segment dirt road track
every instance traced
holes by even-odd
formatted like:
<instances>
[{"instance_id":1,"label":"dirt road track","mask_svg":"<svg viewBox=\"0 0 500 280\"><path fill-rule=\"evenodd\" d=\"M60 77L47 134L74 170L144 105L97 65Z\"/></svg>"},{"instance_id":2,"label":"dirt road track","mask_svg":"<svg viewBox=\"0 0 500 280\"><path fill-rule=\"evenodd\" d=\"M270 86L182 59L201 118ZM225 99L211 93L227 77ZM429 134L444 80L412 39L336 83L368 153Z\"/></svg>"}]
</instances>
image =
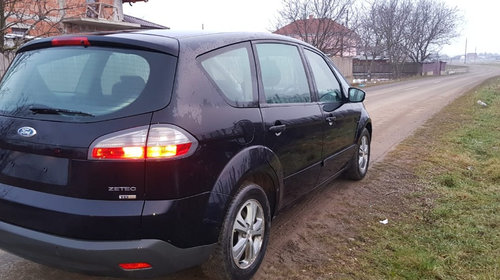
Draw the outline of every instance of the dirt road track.
<instances>
[{"instance_id":1,"label":"dirt road track","mask_svg":"<svg viewBox=\"0 0 500 280\"><path fill-rule=\"evenodd\" d=\"M500 75L500 67L486 66L471 66L469 73L451 76L436 77L366 88L367 96L365 103L373 121L374 129L371 164L382 161L384 156L394 147L421 125L430 117L457 97L490 77ZM294 267L294 262L299 259L303 260L309 258L312 262L321 256L308 255L311 251L306 248L315 244L308 241L309 235L308 230L315 227L334 227L327 223L335 223L335 234L349 236L349 221L341 218L344 214L348 217L348 212L358 206L366 206L369 199L369 191L361 194L355 183L342 180L336 180L330 185L336 187L327 187L313 193L292 207L283 211L273 223L270 244L263 264L255 279L266 279L270 278L269 274L279 275L280 266L285 266L289 269ZM55 280L71 279L76 280L100 280L113 278L94 277L66 272L39 265L19 258L0 250L0 279L5 280ZM159 279L203 279L203 274L196 268ZM317 218L326 212L336 218L329 222ZM312 252L321 253L322 248L317 248Z\"/></svg>"},{"instance_id":2,"label":"dirt road track","mask_svg":"<svg viewBox=\"0 0 500 280\"><path fill-rule=\"evenodd\" d=\"M374 129L372 148L372 162L380 161L387 152L409 135L418 127L422 125L426 120L452 101L458 96L480 84L486 79L500 74L500 67L486 66L470 66L469 73L450 76L435 77L410 81L396 84L366 88L367 96L365 103L373 121Z\"/></svg>"}]
</instances>

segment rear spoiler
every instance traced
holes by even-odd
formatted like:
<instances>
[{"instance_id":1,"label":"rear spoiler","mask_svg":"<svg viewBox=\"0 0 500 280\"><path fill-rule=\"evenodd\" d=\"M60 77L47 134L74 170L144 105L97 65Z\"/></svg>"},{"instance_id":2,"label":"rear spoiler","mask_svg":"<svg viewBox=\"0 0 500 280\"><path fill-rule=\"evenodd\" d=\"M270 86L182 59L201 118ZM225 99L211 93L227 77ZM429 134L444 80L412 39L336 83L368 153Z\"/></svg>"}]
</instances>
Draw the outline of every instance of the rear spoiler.
<instances>
[{"instance_id":1,"label":"rear spoiler","mask_svg":"<svg viewBox=\"0 0 500 280\"><path fill-rule=\"evenodd\" d=\"M33 40L25 44L17 51L18 53L37 49L66 46L77 46L88 47L92 46L107 47L142 50L165 53L174 56L178 56L179 50L179 44L177 40L172 38L133 33L127 33L123 34L116 34L98 35L94 34L84 35L73 35L52 37Z\"/></svg>"}]
</instances>

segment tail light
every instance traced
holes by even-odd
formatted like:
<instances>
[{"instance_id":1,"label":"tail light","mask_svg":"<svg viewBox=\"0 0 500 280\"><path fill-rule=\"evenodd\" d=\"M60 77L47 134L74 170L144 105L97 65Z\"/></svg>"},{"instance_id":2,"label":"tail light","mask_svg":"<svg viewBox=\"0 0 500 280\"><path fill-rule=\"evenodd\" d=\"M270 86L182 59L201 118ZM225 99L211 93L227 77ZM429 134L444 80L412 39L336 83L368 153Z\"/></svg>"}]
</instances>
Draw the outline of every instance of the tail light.
<instances>
[{"instance_id":1,"label":"tail light","mask_svg":"<svg viewBox=\"0 0 500 280\"><path fill-rule=\"evenodd\" d=\"M102 160L133 160L156 159L169 159L186 157L190 155L196 150L198 143L196 139L187 132L176 126L170 125L156 124L158 125L146 126L124 130L106 135L96 139L90 147L88 158Z\"/></svg>"}]
</instances>

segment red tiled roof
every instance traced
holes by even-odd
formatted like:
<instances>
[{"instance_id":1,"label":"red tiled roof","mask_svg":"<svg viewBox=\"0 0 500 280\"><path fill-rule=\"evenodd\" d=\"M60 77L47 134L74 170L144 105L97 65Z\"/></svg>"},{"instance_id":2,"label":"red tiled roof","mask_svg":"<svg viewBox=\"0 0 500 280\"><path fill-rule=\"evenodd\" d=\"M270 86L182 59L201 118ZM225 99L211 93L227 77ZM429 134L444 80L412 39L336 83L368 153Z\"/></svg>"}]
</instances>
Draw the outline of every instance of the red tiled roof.
<instances>
[{"instance_id":1,"label":"red tiled roof","mask_svg":"<svg viewBox=\"0 0 500 280\"><path fill-rule=\"evenodd\" d=\"M349 33L353 31L340 24L330 19L319 19L310 17L309 19L303 19L295 21L275 31L274 33L288 36L302 34L320 33L326 31L333 33Z\"/></svg>"}]
</instances>

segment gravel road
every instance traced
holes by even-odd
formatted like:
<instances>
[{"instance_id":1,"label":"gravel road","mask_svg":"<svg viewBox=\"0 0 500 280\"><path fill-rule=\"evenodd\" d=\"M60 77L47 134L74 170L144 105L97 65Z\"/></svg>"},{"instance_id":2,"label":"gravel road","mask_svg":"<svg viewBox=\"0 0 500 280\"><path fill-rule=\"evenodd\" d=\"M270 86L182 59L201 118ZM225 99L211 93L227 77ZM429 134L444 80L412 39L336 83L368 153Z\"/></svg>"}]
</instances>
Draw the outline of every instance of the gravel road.
<instances>
[{"instance_id":1,"label":"gravel road","mask_svg":"<svg viewBox=\"0 0 500 280\"><path fill-rule=\"evenodd\" d=\"M460 95L477 86L490 77L500 75L500 67L471 65L468 73L449 76L431 77L398 83L366 88L367 96L365 103L367 109L373 121L374 131L372 146L372 163L382 160L384 155L421 125L429 118Z\"/></svg>"}]
</instances>

